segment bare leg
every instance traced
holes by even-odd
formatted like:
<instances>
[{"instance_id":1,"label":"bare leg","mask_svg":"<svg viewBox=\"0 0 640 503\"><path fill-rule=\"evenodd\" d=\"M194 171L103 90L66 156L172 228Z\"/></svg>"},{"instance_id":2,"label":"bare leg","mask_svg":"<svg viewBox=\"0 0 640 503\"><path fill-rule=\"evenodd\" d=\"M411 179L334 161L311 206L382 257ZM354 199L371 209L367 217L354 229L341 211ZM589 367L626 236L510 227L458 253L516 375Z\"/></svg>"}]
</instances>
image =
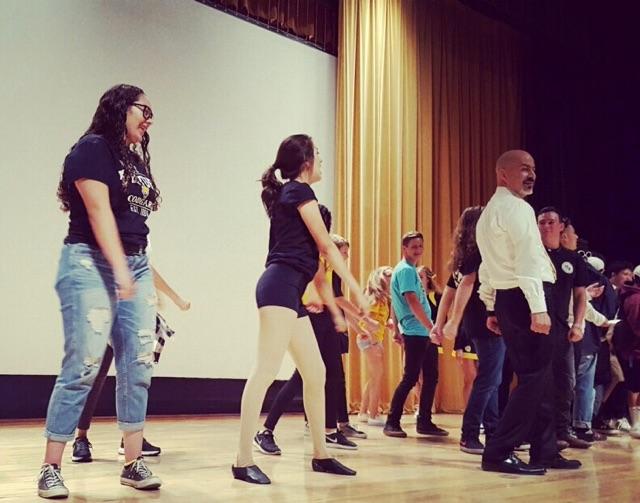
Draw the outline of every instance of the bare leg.
<instances>
[{"instance_id":1,"label":"bare leg","mask_svg":"<svg viewBox=\"0 0 640 503\"><path fill-rule=\"evenodd\" d=\"M143 430L138 431L134 432L123 431L123 436L125 455L125 465L135 460L141 456L143 439Z\"/></svg>"},{"instance_id":2,"label":"bare leg","mask_svg":"<svg viewBox=\"0 0 640 503\"><path fill-rule=\"evenodd\" d=\"M56 464L59 468L61 465L63 453L67 442L60 442L49 440L47 440L46 447L44 462L50 464Z\"/></svg>"},{"instance_id":3,"label":"bare leg","mask_svg":"<svg viewBox=\"0 0 640 503\"><path fill-rule=\"evenodd\" d=\"M379 414L379 404L380 394L383 372L383 361L384 351L381 344L376 344L366 350L367 362L369 376L368 387L368 402L369 414L371 418L376 418Z\"/></svg>"}]
</instances>

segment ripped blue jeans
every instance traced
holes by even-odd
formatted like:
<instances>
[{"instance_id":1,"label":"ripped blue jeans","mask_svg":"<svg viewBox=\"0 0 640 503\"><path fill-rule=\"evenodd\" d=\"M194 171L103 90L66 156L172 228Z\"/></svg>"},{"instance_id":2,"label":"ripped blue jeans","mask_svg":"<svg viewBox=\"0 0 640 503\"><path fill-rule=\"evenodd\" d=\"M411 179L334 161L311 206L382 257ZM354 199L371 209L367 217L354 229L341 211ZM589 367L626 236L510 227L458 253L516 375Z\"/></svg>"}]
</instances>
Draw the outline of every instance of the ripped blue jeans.
<instances>
[{"instance_id":1,"label":"ripped blue jeans","mask_svg":"<svg viewBox=\"0 0 640 503\"><path fill-rule=\"evenodd\" d=\"M78 422L90 390L98 372L108 342L110 341L114 351L116 370L116 401L118 424L121 431L142 431L146 414L148 391L153 371L153 357L156 303L156 295L151 271L145 254L127 256L128 264L135 281L136 289L134 297L126 301L118 300L112 269L98 248L81 243L63 245L56 282L56 290L60 299L64 333L64 356L61 369L49 401L46 423L45 437L58 442L73 440Z\"/></svg>"}]
</instances>

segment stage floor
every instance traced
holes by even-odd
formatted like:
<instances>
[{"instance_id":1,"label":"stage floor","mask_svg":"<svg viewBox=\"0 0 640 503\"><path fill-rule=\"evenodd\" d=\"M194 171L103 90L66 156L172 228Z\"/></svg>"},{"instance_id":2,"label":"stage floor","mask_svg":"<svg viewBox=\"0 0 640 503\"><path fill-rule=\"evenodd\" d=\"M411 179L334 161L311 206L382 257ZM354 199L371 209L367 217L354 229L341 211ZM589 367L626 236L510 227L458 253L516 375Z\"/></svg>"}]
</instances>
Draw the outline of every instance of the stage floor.
<instances>
[{"instance_id":1,"label":"stage floor","mask_svg":"<svg viewBox=\"0 0 640 503\"><path fill-rule=\"evenodd\" d=\"M330 450L342 462L358 471L357 477L341 477L311 472L310 439L304 436L303 418L299 415L286 415L276 431L276 439L283 452L283 456L268 456L255 452L255 461L273 480L272 486L255 486L233 480L230 467L234 459L239 422L236 416L153 417L148 420L145 436L164 450L159 458L147 458L149 466L165 482L159 491L144 492L121 486L118 479L123 459L116 454L120 436L113 419L97 419L90 431L94 461L85 465L70 462L71 445L66 449L62 475L71 493L69 502L133 502L150 500L180 503L211 502L334 502L367 501L390 502L457 501L472 502L531 501L552 503L600 501L622 503L640 500L640 441L624 436L597 443L588 450L565 450L565 455L583 461L582 470L568 472L552 471L543 477L520 477L483 472L480 468L480 457L463 453L458 448L460 415L437 415L435 421L450 431L451 436L440 440L416 436L413 418L402 418L410 438L398 439L384 437L381 428L363 427L370 435L367 440L356 440L360 446L358 451ZM44 501L37 497L36 480L43 453L42 421L0 421L0 502Z\"/></svg>"}]
</instances>

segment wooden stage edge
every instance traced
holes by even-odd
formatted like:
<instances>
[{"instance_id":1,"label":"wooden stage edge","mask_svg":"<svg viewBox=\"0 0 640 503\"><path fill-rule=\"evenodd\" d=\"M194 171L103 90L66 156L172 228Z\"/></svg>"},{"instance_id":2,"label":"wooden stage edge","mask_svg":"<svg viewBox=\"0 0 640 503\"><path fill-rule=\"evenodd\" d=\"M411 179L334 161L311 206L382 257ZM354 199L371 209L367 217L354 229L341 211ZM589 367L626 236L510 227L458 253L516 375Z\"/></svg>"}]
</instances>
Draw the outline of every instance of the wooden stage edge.
<instances>
[{"instance_id":1,"label":"wooden stage edge","mask_svg":"<svg viewBox=\"0 0 640 503\"><path fill-rule=\"evenodd\" d=\"M434 415L435 422L448 430L451 436L444 438L417 437L414 417L403 417L403 425L409 436L406 440L384 437L381 428L362 426L370 438L362 440L355 439L359 446L358 451L330 450L340 461L358 471L357 477L343 477L314 473L310 467L311 455L310 438L304 435L304 423L301 415L285 415L276 429L276 439L283 452L282 456L267 456L255 451L255 461L274 480L271 486L256 486L233 480L230 468L235 454L239 422L238 416L191 416L149 417L145 431L146 439L162 448L162 456L147 459L152 470L164 480L160 491L144 492L121 486L118 479L123 459L116 454L120 438L114 418L97 418L90 431L94 461L85 465L70 462L71 444L65 453L62 472L71 494L68 502L128 502L148 501L191 503L200 502L421 502L426 501L463 502L587 502L596 501L622 503L640 501L640 441L626 435L597 443L588 450L567 449L564 455L583 461L582 469L574 471L550 471L545 477L522 477L484 472L480 468L480 456L461 453L458 445L461 416L450 414ZM43 421L21 420L17 421L0 421L0 502L41 502L36 493L36 479L43 453Z\"/></svg>"}]
</instances>

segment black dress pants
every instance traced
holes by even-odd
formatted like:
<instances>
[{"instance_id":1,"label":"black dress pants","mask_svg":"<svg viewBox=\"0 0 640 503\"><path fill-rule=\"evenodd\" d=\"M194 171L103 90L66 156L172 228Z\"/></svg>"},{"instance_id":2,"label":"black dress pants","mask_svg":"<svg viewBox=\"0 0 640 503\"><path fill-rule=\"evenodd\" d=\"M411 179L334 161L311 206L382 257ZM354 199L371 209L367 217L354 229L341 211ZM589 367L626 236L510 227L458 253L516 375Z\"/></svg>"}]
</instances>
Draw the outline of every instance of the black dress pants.
<instances>
[{"instance_id":1,"label":"black dress pants","mask_svg":"<svg viewBox=\"0 0 640 503\"><path fill-rule=\"evenodd\" d=\"M519 445L528 440L531 444L530 457L532 461L540 463L550 461L557 455L552 367L554 340L554 334L545 335L532 332L530 328L531 314L526 298L519 288L496 291L495 311L507 349L509 359L519 381L511 394L501 419L494 434L487 442L483 456L483 460L497 462L504 460ZM553 286L545 284L545 294L548 310L553 308ZM555 325L553 313L549 313L552 323L552 333Z\"/></svg>"}]
</instances>

